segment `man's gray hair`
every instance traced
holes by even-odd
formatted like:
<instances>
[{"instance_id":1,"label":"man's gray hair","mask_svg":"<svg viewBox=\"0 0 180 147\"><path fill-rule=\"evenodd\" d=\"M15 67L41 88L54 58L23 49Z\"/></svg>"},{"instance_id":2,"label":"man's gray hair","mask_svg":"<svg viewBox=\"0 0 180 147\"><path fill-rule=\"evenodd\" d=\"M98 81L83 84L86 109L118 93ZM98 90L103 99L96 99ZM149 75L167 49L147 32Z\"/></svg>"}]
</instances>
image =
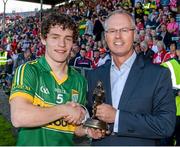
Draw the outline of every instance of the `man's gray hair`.
<instances>
[{"instance_id":1,"label":"man's gray hair","mask_svg":"<svg viewBox=\"0 0 180 147\"><path fill-rule=\"evenodd\" d=\"M134 16L130 15L132 14L124 10L116 10L112 12L111 12L107 17L104 23L104 30L107 31L108 27L108 23L107 23L109 19L112 15L119 14L124 14L129 16L131 20L132 26L134 29L136 27L134 18L132 17Z\"/></svg>"}]
</instances>

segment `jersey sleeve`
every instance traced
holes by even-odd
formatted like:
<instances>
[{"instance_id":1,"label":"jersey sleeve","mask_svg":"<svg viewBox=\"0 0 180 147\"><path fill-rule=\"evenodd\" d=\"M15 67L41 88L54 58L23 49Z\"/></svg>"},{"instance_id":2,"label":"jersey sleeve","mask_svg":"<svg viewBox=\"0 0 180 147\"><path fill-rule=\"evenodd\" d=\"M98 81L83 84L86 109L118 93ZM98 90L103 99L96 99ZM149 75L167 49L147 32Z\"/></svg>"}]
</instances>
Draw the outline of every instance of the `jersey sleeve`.
<instances>
[{"instance_id":1,"label":"jersey sleeve","mask_svg":"<svg viewBox=\"0 0 180 147\"><path fill-rule=\"evenodd\" d=\"M31 101L32 103L33 99L33 98L35 94L36 82L37 84L36 77L37 77L36 74L35 69L34 71L31 65L32 64L27 63L25 64L24 64L18 67L16 70L13 80L11 92L9 100L11 100L15 97L20 96L25 98Z\"/></svg>"}]
</instances>

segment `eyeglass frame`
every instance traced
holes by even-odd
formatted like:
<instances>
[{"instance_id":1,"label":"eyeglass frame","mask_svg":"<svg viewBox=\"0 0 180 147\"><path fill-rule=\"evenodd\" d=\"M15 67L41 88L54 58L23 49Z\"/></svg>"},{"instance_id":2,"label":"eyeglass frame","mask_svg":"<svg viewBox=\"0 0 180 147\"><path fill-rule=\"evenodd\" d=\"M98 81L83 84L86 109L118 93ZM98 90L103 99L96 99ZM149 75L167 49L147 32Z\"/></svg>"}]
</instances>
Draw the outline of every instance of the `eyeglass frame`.
<instances>
[{"instance_id":1,"label":"eyeglass frame","mask_svg":"<svg viewBox=\"0 0 180 147\"><path fill-rule=\"evenodd\" d=\"M127 35L130 31L134 31L135 29L136 28L132 28L124 27L125 28L115 29L113 28L105 30L106 33L112 34L116 34L118 32L119 33L127 33ZM124 29L124 32L123 31Z\"/></svg>"}]
</instances>

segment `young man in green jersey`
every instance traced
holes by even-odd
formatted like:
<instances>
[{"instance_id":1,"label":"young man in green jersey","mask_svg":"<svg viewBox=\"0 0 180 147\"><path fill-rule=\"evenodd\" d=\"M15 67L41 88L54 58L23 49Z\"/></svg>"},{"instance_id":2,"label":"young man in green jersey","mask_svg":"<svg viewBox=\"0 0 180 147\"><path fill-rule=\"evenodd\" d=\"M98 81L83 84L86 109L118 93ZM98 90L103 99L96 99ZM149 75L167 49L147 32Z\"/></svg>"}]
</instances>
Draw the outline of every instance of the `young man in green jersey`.
<instances>
[{"instance_id":1,"label":"young man in green jersey","mask_svg":"<svg viewBox=\"0 0 180 147\"><path fill-rule=\"evenodd\" d=\"M15 74L10 97L11 119L13 125L19 129L17 145L41 146L52 145L54 146L59 145L73 145L73 139L74 131L78 136L83 136L86 130L82 128L82 124L79 128L79 126L85 118L86 111L80 106L86 104L86 82L85 78L72 68L68 67L67 64L68 59L73 43L76 39L77 35L77 30L74 22L68 15L53 13L46 17L45 17L41 27L41 41L46 47L45 55L34 61L29 62L18 67ZM91 129L88 129L89 135L93 137L93 134L96 134L95 138L102 136Z\"/></svg>"}]
</instances>

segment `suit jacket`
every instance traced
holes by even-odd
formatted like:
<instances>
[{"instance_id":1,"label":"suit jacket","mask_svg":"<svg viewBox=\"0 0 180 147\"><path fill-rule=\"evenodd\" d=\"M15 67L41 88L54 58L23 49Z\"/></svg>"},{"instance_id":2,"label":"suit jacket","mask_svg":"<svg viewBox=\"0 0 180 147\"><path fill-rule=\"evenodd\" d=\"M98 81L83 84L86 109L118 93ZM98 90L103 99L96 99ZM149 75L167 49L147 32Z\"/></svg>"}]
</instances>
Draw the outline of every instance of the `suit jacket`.
<instances>
[{"instance_id":1,"label":"suit jacket","mask_svg":"<svg viewBox=\"0 0 180 147\"><path fill-rule=\"evenodd\" d=\"M144 145L157 145L158 141L162 138L169 137L172 133L174 131L176 115L175 98L173 95L171 79L169 70L157 65L152 64L150 60L146 59L141 55L137 55L129 74L122 93L118 107L120 111L119 116L118 128L118 132L113 135L107 136L103 139L97 140L92 140L92 145L104 145L102 146L111 145ZM112 105L111 91L110 82L110 72L111 60L105 64L94 70L87 73L88 85L88 106L87 106L90 111L93 103L92 94L96 86L98 80L102 80L105 91L105 103Z\"/></svg>"}]
</instances>

